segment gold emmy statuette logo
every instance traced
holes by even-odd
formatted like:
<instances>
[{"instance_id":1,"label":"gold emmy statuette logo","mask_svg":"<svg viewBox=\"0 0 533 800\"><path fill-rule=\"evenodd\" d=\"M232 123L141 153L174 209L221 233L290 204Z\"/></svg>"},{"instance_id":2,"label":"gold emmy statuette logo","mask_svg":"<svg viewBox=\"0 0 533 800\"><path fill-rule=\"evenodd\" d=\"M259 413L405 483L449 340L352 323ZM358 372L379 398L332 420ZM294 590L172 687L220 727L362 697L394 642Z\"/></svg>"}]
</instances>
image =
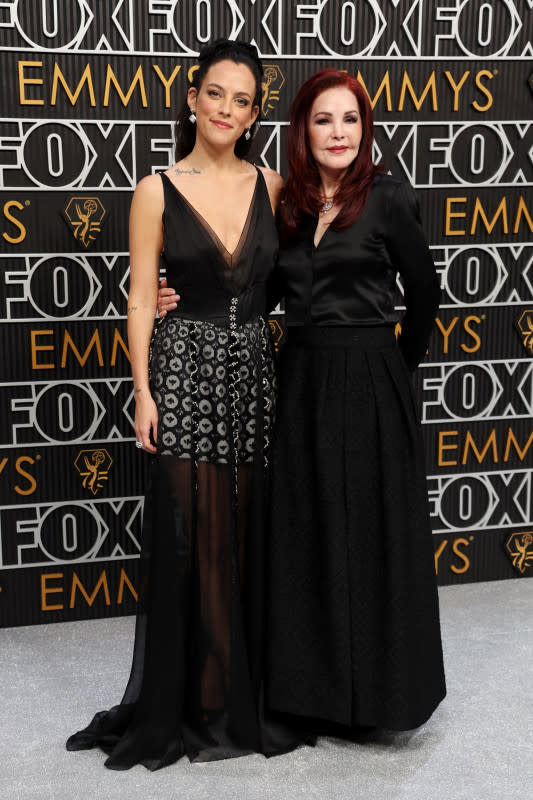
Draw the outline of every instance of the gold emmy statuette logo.
<instances>
[{"instance_id":1,"label":"gold emmy statuette logo","mask_svg":"<svg viewBox=\"0 0 533 800\"><path fill-rule=\"evenodd\" d=\"M272 64L265 67L262 85L262 103L261 108L263 117L268 117L269 113L274 110L280 98L280 91L285 83L285 78L279 66Z\"/></svg>"},{"instance_id":2,"label":"gold emmy statuette logo","mask_svg":"<svg viewBox=\"0 0 533 800\"><path fill-rule=\"evenodd\" d=\"M101 201L98 197L72 197L65 208L64 213L64 217L72 232L76 240L85 248L90 247L94 242L101 231L103 222L106 215L106 211Z\"/></svg>"},{"instance_id":3,"label":"gold emmy statuette logo","mask_svg":"<svg viewBox=\"0 0 533 800\"><path fill-rule=\"evenodd\" d=\"M284 334L283 328L281 326L279 322L276 318L269 318L269 325L276 352L279 350L279 346Z\"/></svg>"},{"instance_id":4,"label":"gold emmy statuette logo","mask_svg":"<svg viewBox=\"0 0 533 800\"><path fill-rule=\"evenodd\" d=\"M109 454L106 449L101 448L93 450L83 450L79 452L74 464L83 479L82 483L83 487L91 491L92 495L96 495L103 487L108 478L108 472L113 462Z\"/></svg>"},{"instance_id":5,"label":"gold emmy statuette logo","mask_svg":"<svg viewBox=\"0 0 533 800\"><path fill-rule=\"evenodd\" d=\"M506 543L506 549L511 559L513 567L521 574L524 574L526 570L533 565L533 531L527 532L518 532L511 535Z\"/></svg>"},{"instance_id":6,"label":"gold emmy statuette logo","mask_svg":"<svg viewBox=\"0 0 533 800\"><path fill-rule=\"evenodd\" d=\"M523 338L523 345L529 353L533 354L533 309L528 310L524 310L521 315L517 323L518 328Z\"/></svg>"}]
</instances>

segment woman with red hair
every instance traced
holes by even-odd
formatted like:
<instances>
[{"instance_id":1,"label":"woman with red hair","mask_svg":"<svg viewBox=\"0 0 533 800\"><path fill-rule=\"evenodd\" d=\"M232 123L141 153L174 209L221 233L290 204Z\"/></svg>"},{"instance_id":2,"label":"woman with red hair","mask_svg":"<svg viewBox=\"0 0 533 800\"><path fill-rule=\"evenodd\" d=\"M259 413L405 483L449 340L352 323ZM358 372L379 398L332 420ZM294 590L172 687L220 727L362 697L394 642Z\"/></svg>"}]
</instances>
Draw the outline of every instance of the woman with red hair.
<instances>
[{"instance_id":1,"label":"woman with red hair","mask_svg":"<svg viewBox=\"0 0 533 800\"><path fill-rule=\"evenodd\" d=\"M439 287L435 269L422 229L415 195L408 185L388 175L372 163L373 120L369 99L361 85L347 73L327 68L305 81L292 104L287 141L289 171L281 217L283 249L278 260L277 277L285 301L287 341L282 357L275 446L273 456L268 694L270 708L343 725L347 730L367 726L398 730L416 728L428 718L445 694L433 551L427 503L423 450L409 375L423 357L438 305ZM400 337L396 342L394 298L397 272L403 281L405 309Z\"/></svg>"},{"instance_id":2,"label":"woman with red hair","mask_svg":"<svg viewBox=\"0 0 533 800\"><path fill-rule=\"evenodd\" d=\"M405 731L425 722L445 695L438 604L422 442L410 377L424 355L438 305L439 283L420 220L417 198L409 185L387 174L372 162L373 121L369 99L361 85L347 73L328 68L312 76L302 85L291 108L287 142L289 171L281 213L282 246L276 272L277 294L285 299L287 340L281 358L276 433L273 451L269 583L267 702L272 710L314 719L318 732L330 730L348 735L366 726ZM397 273L402 280L405 308L399 339L394 336L398 318L394 303Z\"/></svg>"}]
</instances>

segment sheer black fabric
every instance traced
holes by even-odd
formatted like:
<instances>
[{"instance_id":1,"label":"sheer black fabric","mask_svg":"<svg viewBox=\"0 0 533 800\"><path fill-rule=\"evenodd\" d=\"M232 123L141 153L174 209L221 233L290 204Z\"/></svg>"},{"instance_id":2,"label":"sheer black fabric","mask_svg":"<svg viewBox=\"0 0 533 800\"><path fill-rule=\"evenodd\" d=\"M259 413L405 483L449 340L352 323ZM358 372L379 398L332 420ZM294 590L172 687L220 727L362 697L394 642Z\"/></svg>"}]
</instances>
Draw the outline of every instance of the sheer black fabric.
<instances>
[{"instance_id":1,"label":"sheer black fabric","mask_svg":"<svg viewBox=\"0 0 533 800\"><path fill-rule=\"evenodd\" d=\"M270 338L264 318L266 282L277 254L277 237L265 182L260 171L241 240L233 254L228 254L213 232L165 174L164 253L169 284L180 288L180 306L159 325L152 343L151 366L152 392L159 411L158 453L152 461L150 482L145 501L141 563L142 576L132 670L121 705L97 714L89 726L68 739L67 748L74 750L98 746L109 755L105 766L124 770L139 762L153 771L186 755L192 760L209 760L259 752L268 756L292 749L298 742L296 735L265 717L263 706L266 480L275 398L275 381Z\"/></svg>"}]
</instances>

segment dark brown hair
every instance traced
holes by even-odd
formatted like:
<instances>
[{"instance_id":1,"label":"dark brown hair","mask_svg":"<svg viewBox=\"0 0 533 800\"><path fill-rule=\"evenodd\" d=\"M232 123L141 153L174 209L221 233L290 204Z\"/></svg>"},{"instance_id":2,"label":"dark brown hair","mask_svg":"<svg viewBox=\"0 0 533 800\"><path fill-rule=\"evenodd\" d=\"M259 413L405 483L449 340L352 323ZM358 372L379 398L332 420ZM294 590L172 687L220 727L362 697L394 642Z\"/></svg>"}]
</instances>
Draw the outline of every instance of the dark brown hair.
<instances>
[{"instance_id":1,"label":"dark brown hair","mask_svg":"<svg viewBox=\"0 0 533 800\"><path fill-rule=\"evenodd\" d=\"M213 64L225 60L230 60L237 64L244 64L250 69L255 80L256 88L253 105L261 106L263 67L255 46L239 40L219 39L201 49L199 56L199 67L194 73L192 84L198 92L209 69ZM191 113L186 99L177 118L175 126L175 157L176 161L183 159L193 150L196 139L196 126L188 120ZM259 124L260 113L249 131L253 135L247 140L243 132L235 144L235 153L237 157L244 158L248 155L253 143L253 136Z\"/></svg>"}]
</instances>

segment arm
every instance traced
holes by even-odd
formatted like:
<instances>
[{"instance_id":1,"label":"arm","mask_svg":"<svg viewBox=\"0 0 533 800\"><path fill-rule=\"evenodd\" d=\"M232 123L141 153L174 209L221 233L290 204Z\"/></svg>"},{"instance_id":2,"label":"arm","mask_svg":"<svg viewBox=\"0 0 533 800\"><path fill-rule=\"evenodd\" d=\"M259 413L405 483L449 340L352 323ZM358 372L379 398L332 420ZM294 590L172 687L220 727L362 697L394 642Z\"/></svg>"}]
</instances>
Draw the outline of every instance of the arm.
<instances>
[{"instance_id":1,"label":"arm","mask_svg":"<svg viewBox=\"0 0 533 800\"><path fill-rule=\"evenodd\" d=\"M417 197L408 183L395 184L389 198L386 225L386 246L393 265L400 274L404 290L404 299L406 311L402 321L402 330L399 340L399 346L409 369L413 372L424 357L440 299L440 285L431 254L422 227Z\"/></svg>"},{"instance_id":2,"label":"arm","mask_svg":"<svg viewBox=\"0 0 533 800\"><path fill-rule=\"evenodd\" d=\"M278 218L282 192L284 187L284 183L281 177L276 171L262 167L258 167L264 176L271 203L273 214L276 219ZM277 266L276 264L268 279L267 286L267 313L275 309L284 296L284 287L283 282L280 278Z\"/></svg>"},{"instance_id":3,"label":"arm","mask_svg":"<svg viewBox=\"0 0 533 800\"><path fill-rule=\"evenodd\" d=\"M130 289L128 299L128 341L136 407L134 425L137 441L142 441L145 450L155 453L156 449L150 442L150 431L153 430L153 439L157 442L157 410L149 389L148 374L149 347L153 326L156 307L159 260L163 244L162 214L163 210L163 193L159 176L154 175L144 178L138 185L133 196L130 214Z\"/></svg>"}]
</instances>

